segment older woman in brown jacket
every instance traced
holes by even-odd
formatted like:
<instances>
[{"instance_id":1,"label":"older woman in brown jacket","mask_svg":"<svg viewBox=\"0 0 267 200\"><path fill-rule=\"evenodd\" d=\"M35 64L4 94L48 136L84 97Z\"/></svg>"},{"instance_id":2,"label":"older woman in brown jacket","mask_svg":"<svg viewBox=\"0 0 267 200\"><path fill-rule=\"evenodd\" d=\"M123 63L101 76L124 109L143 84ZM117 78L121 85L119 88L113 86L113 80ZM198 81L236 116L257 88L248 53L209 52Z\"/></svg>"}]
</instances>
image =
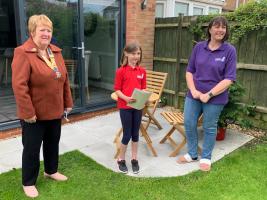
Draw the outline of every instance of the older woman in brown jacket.
<instances>
[{"instance_id":1,"label":"older woman in brown jacket","mask_svg":"<svg viewBox=\"0 0 267 200\"><path fill-rule=\"evenodd\" d=\"M48 17L44 15L35 15L30 17L28 24L28 28L30 37L24 44L16 48L14 54L14 58L12 64L12 85L17 105L17 115L21 122L22 130L23 156L22 154L22 179L23 189L26 195L30 197L38 197L38 192L35 186L39 171L40 162L39 157L41 145L43 141L44 172L44 176L59 181L64 181L68 178L57 171L58 166L59 143L61 131L61 118L64 112L70 112L73 105L67 73L62 55L60 49L54 45L50 44L53 28L52 23Z\"/></svg>"}]
</instances>

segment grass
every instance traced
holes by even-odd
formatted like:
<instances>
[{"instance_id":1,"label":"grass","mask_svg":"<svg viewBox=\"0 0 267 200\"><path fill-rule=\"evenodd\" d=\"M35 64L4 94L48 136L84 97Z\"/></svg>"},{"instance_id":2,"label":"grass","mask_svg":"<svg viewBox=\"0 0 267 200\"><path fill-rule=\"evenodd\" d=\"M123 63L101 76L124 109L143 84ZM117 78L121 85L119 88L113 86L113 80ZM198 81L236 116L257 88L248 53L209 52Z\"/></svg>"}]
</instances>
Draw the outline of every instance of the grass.
<instances>
[{"instance_id":1,"label":"grass","mask_svg":"<svg viewBox=\"0 0 267 200\"><path fill-rule=\"evenodd\" d=\"M113 172L96 163L96 162L77 151L70 152L65 154L60 157L60 170L70 178L67 182L57 182L46 179L42 176L39 176L37 187L40 194L37 199L62 200L118 200L122 199L149 200L174 200L178 199L189 200L200 200L204 199L211 200L260 200L267 199L267 145L263 143L244 147L238 150L221 160L213 164L211 172L207 173L198 171L182 177L162 178L140 178L125 176L125 175ZM17 169L0 175L0 200L6 200L27 199L24 195L21 186L21 169ZM42 167L39 174L44 172Z\"/></svg>"}]
</instances>

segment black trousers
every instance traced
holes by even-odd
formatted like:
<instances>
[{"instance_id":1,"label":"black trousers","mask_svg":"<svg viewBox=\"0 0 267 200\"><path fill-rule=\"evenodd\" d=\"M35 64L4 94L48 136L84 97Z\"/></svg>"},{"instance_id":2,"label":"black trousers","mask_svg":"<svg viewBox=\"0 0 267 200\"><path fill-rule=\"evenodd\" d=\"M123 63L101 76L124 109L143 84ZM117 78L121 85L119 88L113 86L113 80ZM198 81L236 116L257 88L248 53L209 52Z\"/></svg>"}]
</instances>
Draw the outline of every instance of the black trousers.
<instances>
[{"instance_id":1,"label":"black trousers","mask_svg":"<svg viewBox=\"0 0 267 200\"><path fill-rule=\"evenodd\" d=\"M38 119L36 123L28 123L22 120L21 119L22 133L22 142L23 146L22 163L22 185L27 186L35 185L39 173L40 163L40 150L42 142L43 144L43 151L44 165L44 169L47 174L52 174L57 172L58 166L59 143L61 132L61 119L57 119L53 120L48 120L38 121Z\"/></svg>"},{"instance_id":2,"label":"black trousers","mask_svg":"<svg viewBox=\"0 0 267 200\"><path fill-rule=\"evenodd\" d=\"M129 142L131 138L133 142L138 142L139 140L139 131L142 118L142 110L130 109L120 109L120 116L123 129L123 131L122 144L127 145L128 145Z\"/></svg>"}]
</instances>

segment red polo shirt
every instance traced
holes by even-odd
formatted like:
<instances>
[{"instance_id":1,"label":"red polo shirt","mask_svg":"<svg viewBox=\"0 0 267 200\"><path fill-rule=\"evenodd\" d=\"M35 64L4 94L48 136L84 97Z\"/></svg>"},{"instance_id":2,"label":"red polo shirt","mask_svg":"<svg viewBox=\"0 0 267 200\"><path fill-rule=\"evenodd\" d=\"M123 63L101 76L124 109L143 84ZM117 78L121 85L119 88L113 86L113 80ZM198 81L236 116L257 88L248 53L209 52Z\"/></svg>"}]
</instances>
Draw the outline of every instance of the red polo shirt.
<instances>
[{"instance_id":1,"label":"red polo shirt","mask_svg":"<svg viewBox=\"0 0 267 200\"><path fill-rule=\"evenodd\" d=\"M116 72L115 82L114 85L114 89L115 91L119 90L125 95L130 97L132 95L133 91L135 88L140 89L146 89L146 73L145 69L139 66L138 66L134 68L130 66L123 66L119 68L118 68ZM118 97L117 106L119 108L125 109L129 109L132 108L125 105L127 104L123 99L119 98Z\"/></svg>"}]
</instances>

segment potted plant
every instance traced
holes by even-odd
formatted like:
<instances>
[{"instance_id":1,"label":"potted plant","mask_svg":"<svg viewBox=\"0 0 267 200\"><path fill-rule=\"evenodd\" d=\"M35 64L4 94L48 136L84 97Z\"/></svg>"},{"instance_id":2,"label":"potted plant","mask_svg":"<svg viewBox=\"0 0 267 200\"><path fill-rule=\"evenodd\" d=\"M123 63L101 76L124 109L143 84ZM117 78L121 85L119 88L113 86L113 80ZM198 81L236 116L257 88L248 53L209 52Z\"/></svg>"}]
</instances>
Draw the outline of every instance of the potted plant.
<instances>
[{"instance_id":1,"label":"potted plant","mask_svg":"<svg viewBox=\"0 0 267 200\"><path fill-rule=\"evenodd\" d=\"M238 103L240 102L240 98L244 95L245 91L244 88L238 83L236 82L230 86L229 91L229 100L222 111L218 121L218 130L216 140L222 140L225 138L225 134L227 126L230 124L236 123L242 114L244 110L242 106L239 104Z\"/></svg>"},{"instance_id":2,"label":"potted plant","mask_svg":"<svg viewBox=\"0 0 267 200\"><path fill-rule=\"evenodd\" d=\"M161 96L160 101L159 99L158 107L161 108L167 105L167 97L165 96Z\"/></svg>"}]
</instances>

